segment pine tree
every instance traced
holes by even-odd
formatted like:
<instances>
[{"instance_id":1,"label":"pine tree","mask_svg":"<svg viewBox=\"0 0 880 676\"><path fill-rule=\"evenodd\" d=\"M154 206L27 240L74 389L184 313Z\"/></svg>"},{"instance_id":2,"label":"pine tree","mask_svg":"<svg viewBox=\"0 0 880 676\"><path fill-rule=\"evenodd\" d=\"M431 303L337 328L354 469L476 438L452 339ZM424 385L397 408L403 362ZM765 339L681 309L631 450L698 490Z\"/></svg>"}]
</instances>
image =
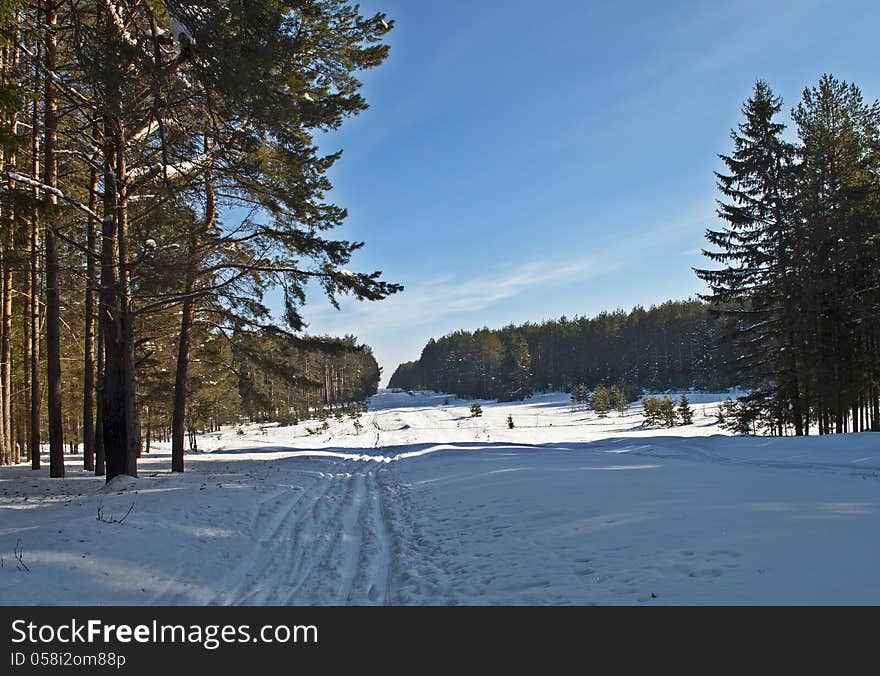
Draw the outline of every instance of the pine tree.
<instances>
[{"instance_id":1,"label":"pine tree","mask_svg":"<svg viewBox=\"0 0 880 676\"><path fill-rule=\"evenodd\" d=\"M807 88L793 114L799 142L795 147L781 141L782 125L772 120L782 105L761 82L743 109L746 120L734 135L735 153L723 158L731 173L719 176L719 189L728 200L718 212L729 225L706 235L721 251L706 254L724 268L697 271L713 291L709 297L729 323L728 339L741 383L752 390L737 409L738 429L807 434L813 424L821 434L880 428L880 408L878 338L880 334L880 286L877 281L880 246L880 102L866 103L858 87L825 74L815 87Z\"/></svg>"},{"instance_id":2,"label":"pine tree","mask_svg":"<svg viewBox=\"0 0 880 676\"><path fill-rule=\"evenodd\" d=\"M647 396L642 399L643 413L644 420L643 424L648 427L652 427L657 425L659 417L659 407L657 398L652 396Z\"/></svg>"},{"instance_id":3,"label":"pine tree","mask_svg":"<svg viewBox=\"0 0 880 676\"><path fill-rule=\"evenodd\" d=\"M674 402L670 396L664 395L662 398L654 396L644 397L642 401L644 416L644 424L649 427L661 425L661 426L672 427L676 425L678 420Z\"/></svg>"},{"instance_id":4,"label":"pine tree","mask_svg":"<svg viewBox=\"0 0 880 676\"><path fill-rule=\"evenodd\" d=\"M471 416L475 418L482 416L482 410L481 405L477 402L475 402L470 406Z\"/></svg>"},{"instance_id":5,"label":"pine tree","mask_svg":"<svg viewBox=\"0 0 880 676\"><path fill-rule=\"evenodd\" d=\"M499 400L504 401L522 400L531 395L530 379L531 375L531 358L527 341L517 332L513 331L507 336L506 345L506 356L502 365L501 389Z\"/></svg>"},{"instance_id":6,"label":"pine tree","mask_svg":"<svg viewBox=\"0 0 880 676\"><path fill-rule=\"evenodd\" d=\"M725 201L719 203L718 215L727 224L719 230L708 229L705 236L719 251L703 251L708 259L723 266L718 269L701 269L695 271L709 286L711 293L705 296L729 322L730 328L725 338L734 346L732 368L741 383L753 385L752 398L775 410L780 420L788 418L788 409L797 434L803 433L800 372L802 338L799 307L800 271L796 255L799 246L796 221L791 214L794 147L781 138L786 126L775 119L782 107L782 102L765 82L759 81L742 109L744 120L731 135L735 151L730 155L720 155L729 173L716 173L718 187Z\"/></svg>"},{"instance_id":7,"label":"pine tree","mask_svg":"<svg viewBox=\"0 0 880 676\"><path fill-rule=\"evenodd\" d=\"M0 85L0 171L3 181L0 252L0 463L17 460L10 446L13 433L38 469L41 427L48 428L52 477L63 474L65 438L74 450L82 432L85 466L108 476L135 474L145 432L148 442L159 419L172 418L173 470L182 469L183 433L231 414L217 383L236 380L229 370L230 341L248 332L293 334L304 329L300 309L311 281L335 303L344 294L377 301L402 288L382 280L379 273L352 273L345 268L362 243L329 239L323 234L344 222L345 210L324 200L332 186L326 176L340 154L321 155L313 136L366 109L356 72L381 65L389 50L381 41L392 25L382 15L362 16L354 4L339 0L292 3L207 1L194 8L186 3L70 3L4 3L0 22L2 81ZM373 366L350 355L329 364L324 392L332 403L351 395L351 384L371 381ZM265 217L219 227L217 202L263 212ZM278 329L260 299L272 285L284 290L285 326ZM210 362L224 373L211 380L197 364ZM45 327L46 354L40 358L40 327ZM156 375L177 371L173 384ZM171 385L176 389L173 408L166 399ZM178 342L166 340L177 322ZM11 321L13 314L23 318L21 331ZM68 333L84 341L61 340ZM166 402L155 396L164 387Z\"/></svg>"},{"instance_id":8,"label":"pine tree","mask_svg":"<svg viewBox=\"0 0 880 676\"><path fill-rule=\"evenodd\" d=\"M624 415L627 412L628 404L622 389L619 385L615 384L610 387L609 393L611 405L620 415Z\"/></svg>"},{"instance_id":9,"label":"pine tree","mask_svg":"<svg viewBox=\"0 0 880 676\"><path fill-rule=\"evenodd\" d=\"M690 406L688 399L685 392L682 392L678 406L678 415L682 425L691 425L693 422L693 411Z\"/></svg>"},{"instance_id":10,"label":"pine tree","mask_svg":"<svg viewBox=\"0 0 880 676\"><path fill-rule=\"evenodd\" d=\"M577 384L572 387L571 398L572 410L575 410L587 408L589 405L590 394L587 388L584 384Z\"/></svg>"},{"instance_id":11,"label":"pine tree","mask_svg":"<svg viewBox=\"0 0 880 676\"><path fill-rule=\"evenodd\" d=\"M515 425L511 414L509 414L507 418L507 424L509 429L514 429Z\"/></svg>"},{"instance_id":12,"label":"pine tree","mask_svg":"<svg viewBox=\"0 0 880 676\"><path fill-rule=\"evenodd\" d=\"M593 408L600 417L605 417L612 408L612 403L611 396L608 389L604 385L600 384L593 390L592 399Z\"/></svg>"},{"instance_id":13,"label":"pine tree","mask_svg":"<svg viewBox=\"0 0 880 676\"><path fill-rule=\"evenodd\" d=\"M797 215L801 225L802 255L806 272L803 285L804 301L799 308L810 331L810 354L804 368L820 433L843 432L853 428L880 430L880 403L878 358L880 340L880 288L878 281L880 214L880 102L866 103L858 87L824 74L817 86L805 89L802 100L792 113L800 139L797 205Z\"/></svg>"},{"instance_id":14,"label":"pine tree","mask_svg":"<svg viewBox=\"0 0 880 676\"><path fill-rule=\"evenodd\" d=\"M669 395L665 395L660 401L660 412L662 424L667 427L672 427L676 426L678 422L678 418L673 399Z\"/></svg>"}]
</instances>

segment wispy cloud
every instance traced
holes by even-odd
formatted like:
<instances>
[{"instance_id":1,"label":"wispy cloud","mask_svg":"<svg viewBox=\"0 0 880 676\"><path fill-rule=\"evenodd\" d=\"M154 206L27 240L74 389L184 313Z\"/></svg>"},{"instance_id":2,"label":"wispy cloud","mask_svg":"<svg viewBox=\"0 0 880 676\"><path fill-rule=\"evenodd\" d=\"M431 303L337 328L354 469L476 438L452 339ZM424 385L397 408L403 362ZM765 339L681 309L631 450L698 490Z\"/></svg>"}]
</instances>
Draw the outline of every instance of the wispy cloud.
<instances>
[{"instance_id":1,"label":"wispy cloud","mask_svg":"<svg viewBox=\"0 0 880 676\"><path fill-rule=\"evenodd\" d=\"M313 310L307 314L314 329L361 333L377 328L388 329L420 326L448 316L481 311L503 300L515 297L530 289L547 288L600 275L612 269L616 264L598 263L590 258L561 264L553 261L534 261L515 267L509 264L481 274L467 275L467 277L445 276L422 280L416 279L407 282L405 292L379 303L344 303L342 313L327 307Z\"/></svg>"},{"instance_id":2,"label":"wispy cloud","mask_svg":"<svg viewBox=\"0 0 880 676\"><path fill-rule=\"evenodd\" d=\"M548 290L642 264L653 256L657 247L688 233L700 232L708 214L712 213L712 200L707 198L688 211L669 218L662 224L640 229L637 236L615 237L598 250L593 249L590 255L562 261L550 258L541 260L511 261L486 269L429 277L414 276L400 281L405 284L405 291L378 303L357 302L343 299L341 312L327 305L311 305L306 307L306 318L313 332L337 334L352 333L358 335L407 331L447 319L461 317L463 325L471 323L466 315L486 310L496 304L529 292ZM626 232L630 228L620 228L619 232ZM609 307L613 305L613 299L609 298Z\"/></svg>"}]
</instances>

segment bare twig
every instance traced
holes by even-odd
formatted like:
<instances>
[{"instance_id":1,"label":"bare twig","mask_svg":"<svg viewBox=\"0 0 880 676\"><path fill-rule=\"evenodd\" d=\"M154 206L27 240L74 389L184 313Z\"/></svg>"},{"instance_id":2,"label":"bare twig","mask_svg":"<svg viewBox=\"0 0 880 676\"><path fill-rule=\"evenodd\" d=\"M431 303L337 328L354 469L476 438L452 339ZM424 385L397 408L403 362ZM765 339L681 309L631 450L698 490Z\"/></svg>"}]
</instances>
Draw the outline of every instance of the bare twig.
<instances>
[{"instance_id":1,"label":"bare twig","mask_svg":"<svg viewBox=\"0 0 880 676\"><path fill-rule=\"evenodd\" d=\"M97 507L97 511L96 520L103 523L116 523L120 524L124 522L128 516L132 512L134 505L133 501L124 516L120 518L113 517L112 515L106 516L104 514L104 507L103 500L100 500Z\"/></svg>"},{"instance_id":2,"label":"bare twig","mask_svg":"<svg viewBox=\"0 0 880 676\"><path fill-rule=\"evenodd\" d=\"M16 560L16 565L17 569L23 572L30 572L30 568L24 563L23 558L23 550L20 538L17 541L14 551L14 553Z\"/></svg>"}]
</instances>

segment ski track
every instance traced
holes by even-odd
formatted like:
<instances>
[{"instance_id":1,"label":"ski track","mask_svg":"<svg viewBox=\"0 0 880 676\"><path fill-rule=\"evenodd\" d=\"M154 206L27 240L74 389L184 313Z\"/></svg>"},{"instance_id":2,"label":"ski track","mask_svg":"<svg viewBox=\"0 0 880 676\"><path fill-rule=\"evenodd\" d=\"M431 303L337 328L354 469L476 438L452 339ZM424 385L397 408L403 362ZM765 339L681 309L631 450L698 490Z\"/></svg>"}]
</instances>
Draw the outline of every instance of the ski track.
<instances>
[{"instance_id":1,"label":"ski track","mask_svg":"<svg viewBox=\"0 0 880 676\"><path fill-rule=\"evenodd\" d=\"M257 503L252 520L251 545L247 552L216 586L220 592L199 602L220 605L305 605L317 603L373 605L387 604L391 601L392 540L384 493L388 488L377 476L387 468L367 461L348 460L334 463L327 471L321 472L307 485L299 489L271 490ZM171 592L164 590L151 599L157 604L175 600Z\"/></svg>"},{"instance_id":2,"label":"ski track","mask_svg":"<svg viewBox=\"0 0 880 676\"><path fill-rule=\"evenodd\" d=\"M330 460L326 470L301 473L301 478L312 473L311 480L282 488L274 486L263 488L248 521L250 542L244 554L213 588L219 591L206 597L193 587L188 596L209 605L306 605L316 603L375 605L386 605L392 602L392 573L396 547L400 553L402 537L393 532L392 522L408 529L405 515L389 514L386 494L391 488L379 475L388 472L387 465L364 459ZM172 587L181 580L174 579L151 595L151 604L179 603L183 594ZM372 449L380 449L382 428L378 413L371 417ZM289 476L282 473L280 479L289 484Z\"/></svg>"}]
</instances>

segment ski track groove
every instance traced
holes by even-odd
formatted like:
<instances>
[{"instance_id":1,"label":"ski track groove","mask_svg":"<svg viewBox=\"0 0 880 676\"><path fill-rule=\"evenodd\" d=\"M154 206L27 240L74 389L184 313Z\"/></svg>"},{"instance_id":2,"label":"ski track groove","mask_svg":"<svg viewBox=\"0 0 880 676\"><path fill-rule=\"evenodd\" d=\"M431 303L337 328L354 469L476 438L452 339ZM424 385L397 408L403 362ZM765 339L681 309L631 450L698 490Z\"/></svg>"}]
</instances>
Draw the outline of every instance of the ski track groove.
<instances>
[{"instance_id":1,"label":"ski track groove","mask_svg":"<svg viewBox=\"0 0 880 676\"><path fill-rule=\"evenodd\" d=\"M218 588L228 590L216 594L205 602L209 605L227 605L235 602L235 598L242 597L249 586L253 586L252 579L255 573L265 570L265 556L260 556L283 531L288 520L296 508L297 504L304 499L311 489L321 481L321 472L307 487L300 490L278 488L266 492L256 504L250 519L253 546L234 569L224 576ZM153 604L162 605L179 594L170 590L176 581L172 578L152 598ZM278 500L283 498L278 506L271 510L267 510L266 506Z\"/></svg>"},{"instance_id":2,"label":"ski track groove","mask_svg":"<svg viewBox=\"0 0 880 676\"><path fill-rule=\"evenodd\" d=\"M222 595L218 602L227 605L240 605L248 602L257 603L267 603L264 589L271 576L273 570L278 570L276 566L285 564L291 555L290 539L287 533L299 503L318 499L326 489L326 474L322 474L301 491L288 490L289 497L271 515L267 524L256 534L254 547L246 558L233 572L230 576L234 581L230 590Z\"/></svg>"},{"instance_id":3,"label":"ski track groove","mask_svg":"<svg viewBox=\"0 0 880 676\"><path fill-rule=\"evenodd\" d=\"M391 605L391 597L392 553L391 537L388 526L389 522L385 506L386 504L382 485L374 472L370 476L374 487L373 510L371 517L371 522L376 533L378 549L375 565L374 581L367 593L371 601L381 597L384 605ZM374 589L376 590L375 596L369 596ZM375 586L378 581L380 587Z\"/></svg>"},{"instance_id":4,"label":"ski track groove","mask_svg":"<svg viewBox=\"0 0 880 676\"><path fill-rule=\"evenodd\" d=\"M364 549L364 507L367 497L367 487L364 473L356 473L353 478L355 489L351 504L346 506L342 521L342 532L339 542L341 570L341 576L336 597L339 601L348 603L351 596L354 582L357 575Z\"/></svg>"},{"instance_id":5,"label":"ski track groove","mask_svg":"<svg viewBox=\"0 0 880 676\"><path fill-rule=\"evenodd\" d=\"M314 501L310 519L304 519L299 522L291 543L291 549L297 552L296 560L287 577L288 581L285 586L291 590L284 600L284 605L297 605L308 602L309 597L299 594L304 587L306 595L310 590L306 584L313 573L328 562L334 548L340 545L345 533L337 527L342 513L353 508L355 489L354 475L347 472L332 475L326 491ZM330 492L330 488L339 477L346 479L343 496L340 500ZM337 502L336 507L330 508L325 504L329 501ZM355 461L346 462L346 469Z\"/></svg>"},{"instance_id":6,"label":"ski track groove","mask_svg":"<svg viewBox=\"0 0 880 676\"><path fill-rule=\"evenodd\" d=\"M396 542L402 539L393 533L392 520L405 524L406 520L402 514L389 515L386 494L388 488L378 475L388 470L360 460L348 460L334 464L301 490L269 491L255 509L257 527L254 532L254 546L228 575L221 587L227 590L214 597L209 603L231 605L303 605L317 602L338 604L389 605L392 601L392 582Z\"/></svg>"}]
</instances>

